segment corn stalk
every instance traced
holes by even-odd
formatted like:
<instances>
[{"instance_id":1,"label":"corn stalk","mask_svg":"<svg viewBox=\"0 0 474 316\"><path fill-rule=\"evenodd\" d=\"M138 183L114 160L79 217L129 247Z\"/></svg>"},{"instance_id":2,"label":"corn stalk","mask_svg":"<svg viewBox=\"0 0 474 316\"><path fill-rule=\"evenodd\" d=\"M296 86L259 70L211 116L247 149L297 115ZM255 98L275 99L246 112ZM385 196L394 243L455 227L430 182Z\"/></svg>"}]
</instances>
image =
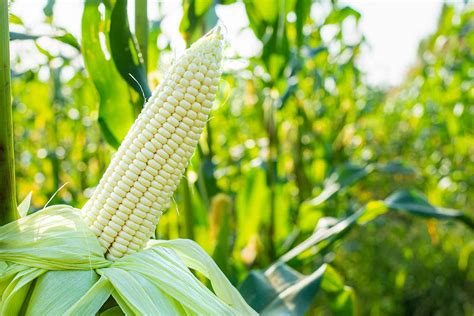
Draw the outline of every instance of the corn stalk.
<instances>
[{"instance_id":1,"label":"corn stalk","mask_svg":"<svg viewBox=\"0 0 474 316\"><path fill-rule=\"evenodd\" d=\"M9 37L8 14L8 0L0 0L0 180L0 226L17 219L16 204L15 175L13 135L12 112L10 72Z\"/></svg>"}]
</instances>

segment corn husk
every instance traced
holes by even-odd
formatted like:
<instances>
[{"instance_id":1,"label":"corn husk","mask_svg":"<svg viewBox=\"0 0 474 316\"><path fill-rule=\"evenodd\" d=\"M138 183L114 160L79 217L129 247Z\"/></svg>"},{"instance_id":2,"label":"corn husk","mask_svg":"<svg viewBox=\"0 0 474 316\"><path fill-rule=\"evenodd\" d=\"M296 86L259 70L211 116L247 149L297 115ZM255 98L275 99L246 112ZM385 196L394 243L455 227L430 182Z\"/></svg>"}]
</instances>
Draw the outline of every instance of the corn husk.
<instances>
[{"instance_id":1,"label":"corn husk","mask_svg":"<svg viewBox=\"0 0 474 316\"><path fill-rule=\"evenodd\" d=\"M83 221L78 210L66 205L58 205L46 208L31 215L23 217L0 228L0 260L48 270L89 270L109 266L110 262L103 257L102 251L96 237Z\"/></svg>"},{"instance_id":2,"label":"corn husk","mask_svg":"<svg viewBox=\"0 0 474 316\"><path fill-rule=\"evenodd\" d=\"M105 315L256 315L208 255L194 242L187 240L161 241L150 241L146 249L112 262L105 259L96 238L83 221L77 209L64 205L59 205L46 208L31 215L25 216L16 221L0 227L0 310L2 315L96 315L99 311ZM209 279L213 290L208 289L200 280L193 275L189 268L196 270ZM112 306L105 310L100 311L111 295L119 306Z\"/></svg>"},{"instance_id":3,"label":"corn husk","mask_svg":"<svg viewBox=\"0 0 474 316\"><path fill-rule=\"evenodd\" d=\"M62 315L92 287L97 281L100 278L94 270L79 270L77 271L49 271L40 276L37 280L26 308L26 315Z\"/></svg>"},{"instance_id":4,"label":"corn husk","mask_svg":"<svg viewBox=\"0 0 474 316\"><path fill-rule=\"evenodd\" d=\"M64 314L65 316L80 315L95 315L100 309L110 296L114 290L112 285L106 277L101 277L74 305L70 306Z\"/></svg>"},{"instance_id":5,"label":"corn husk","mask_svg":"<svg viewBox=\"0 0 474 316\"><path fill-rule=\"evenodd\" d=\"M225 303L239 311L245 311L246 314L252 314L254 312L248 305L237 290L232 285L210 256L194 241L185 239L178 239L174 240L151 240L148 244L170 249L176 252L176 253L186 266L199 272L209 279L214 290L217 296L221 298Z\"/></svg>"}]
</instances>

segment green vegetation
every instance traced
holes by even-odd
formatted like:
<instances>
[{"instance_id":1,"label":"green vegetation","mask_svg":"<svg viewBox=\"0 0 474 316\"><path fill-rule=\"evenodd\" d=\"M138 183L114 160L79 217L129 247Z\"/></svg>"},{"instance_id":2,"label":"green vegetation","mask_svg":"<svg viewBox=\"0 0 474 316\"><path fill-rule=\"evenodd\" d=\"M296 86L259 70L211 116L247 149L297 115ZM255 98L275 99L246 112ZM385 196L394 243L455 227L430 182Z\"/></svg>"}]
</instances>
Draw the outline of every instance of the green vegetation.
<instances>
[{"instance_id":1,"label":"green vegetation","mask_svg":"<svg viewBox=\"0 0 474 316\"><path fill-rule=\"evenodd\" d=\"M207 251L251 306L259 312L273 314L290 311L284 302L294 302L293 314L378 315L471 315L474 311L474 92L472 88L474 40L474 11L472 5L444 5L436 32L420 43L417 62L400 86L389 90L369 86L357 64L364 38L349 42L342 26L350 20L356 25L361 13L332 1L318 1L315 5L329 8L328 14L315 20L309 13L312 0L294 0L278 6L269 0L244 1L252 32L263 44L261 55L247 59L230 52L225 69L215 108L170 209L163 216L157 229L157 239L191 238ZM17 187L19 201L33 191L32 211L41 209L54 196L50 204L66 204L81 208L96 186L117 147L153 89L161 80L172 49L155 45L162 34L159 21L146 21L143 3L135 5L135 34L129 30L126 0L102 1L86 0L84 6L81 41L55 26L51 0L45 10L45 23L52 27L51 36L38 36L25 28L19 17L9 15L16 32L10 34L10 40L34 43L34 50L41 55L39 66L27 67L25 55L12 60L12 88ZM189 45L216 24L216 5L234 5L234 1L185 0L180 30ZM335 31L330 39L320 36L324 28ZM60 44L61 52L49 48L47 40ZM285 18L294 11L296 19ZM5 107L2 94L0 112Z\"/></svg>"}]
</instances>

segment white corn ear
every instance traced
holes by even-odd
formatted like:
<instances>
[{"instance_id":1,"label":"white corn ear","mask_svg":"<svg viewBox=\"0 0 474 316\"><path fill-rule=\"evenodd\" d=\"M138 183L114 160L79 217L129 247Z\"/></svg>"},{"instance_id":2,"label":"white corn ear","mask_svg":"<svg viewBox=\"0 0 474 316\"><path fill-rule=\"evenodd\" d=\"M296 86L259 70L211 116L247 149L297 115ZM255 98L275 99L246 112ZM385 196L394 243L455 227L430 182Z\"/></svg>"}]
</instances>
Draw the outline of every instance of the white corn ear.
<instances>
[{"instance_id":1,"label":"white corn ear","mask_svg":"<svg viewBox=\"0 0 474 316\"><path fill-rule=\"evenodd\" d=\"M115 260L126 254L139 251L152 236L163 210L167 209L173 194L193 153L206 122L213 103L220 79L222 54L222 39L219 26L210 33L193 44L172 67L163 81L154 92L120 146L90 200L84 205L82 212L84 219L98 238L106 257L111 260Z\"/></svg>"}]
</instances>

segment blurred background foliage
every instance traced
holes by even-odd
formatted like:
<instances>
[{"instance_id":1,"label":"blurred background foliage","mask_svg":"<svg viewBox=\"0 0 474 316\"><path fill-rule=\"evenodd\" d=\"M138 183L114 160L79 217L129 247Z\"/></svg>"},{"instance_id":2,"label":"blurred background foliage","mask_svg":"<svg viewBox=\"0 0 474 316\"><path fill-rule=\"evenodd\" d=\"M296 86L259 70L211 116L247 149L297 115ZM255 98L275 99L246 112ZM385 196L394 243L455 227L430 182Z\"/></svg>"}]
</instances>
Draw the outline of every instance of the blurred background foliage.
<instances>
[{"instance_id":1,"label":"blurred background foliage","mask_svg":"<svg viewBox=\"0 0 474 316\"><path fill-rule=\"evenodd\" d=\"M233 283L240 284L243 292L263 286L258 271L270 267L265 276L279 280L279 272L289 284L303 279L314 287L291 298L296 303L302 294L307 304L300 312L312 314L429 315L472 315L474 311L474 231L460 222L439 220L452 215L453 210L435 209L411 189L422 192L432 204L462 211L469 217L474 217L474 62L474 11L471 5L444 5L436 32L420 43L417 62L400 86L388 89L368 85L357 63L365 39L347 36L343 23L358 27L360 13L335 1L287 0L278 5L269 0L244 0L251 29L263 46L258 57L246 58L229 49L215 109L186 174L175 196L175 203L161 219L156 237L168 239L181 237L194 239L209 252ZM43 10L51 33L40 37L24 27L20 18L12 14L10 22L18 32L11 33L11 41L33 41L41 59L35 67L25 67L22 55L13 60L13 92L18 192L20 200L33 191L33 207L40 210L58 190L51 203L64 203L81 207L98 182L117 146L138 113L150 91L160 82L172 54L170 44L158 48L157 41L161 34L160 22L144 18L144 7L137 2L133 28L129 28L127 1L85 1L82 22L82 39L77 39L54 24L54 1L50 0ZM234 5L232 0L184 0L180 31L189 45L217 23L216 6ZM327 15L315 20L309 14L312 5L330 7ZM425 219L398 212L385 213L387 208L425 215L434 214L436 218ZM64 50L51 50L40 41L42 37L58 43ZM289 251L315 236L319 239L298 253ZM322 237L327 230L346 223L357 227L338 231ZM400 194L388 203L385 199L397 190ZM323 29L330 30L330 38L320 36ZM267 311L279 311L269 302ZM315 296L316 288L322 288L322 294Z\"/></svg>"}]
</instances>

